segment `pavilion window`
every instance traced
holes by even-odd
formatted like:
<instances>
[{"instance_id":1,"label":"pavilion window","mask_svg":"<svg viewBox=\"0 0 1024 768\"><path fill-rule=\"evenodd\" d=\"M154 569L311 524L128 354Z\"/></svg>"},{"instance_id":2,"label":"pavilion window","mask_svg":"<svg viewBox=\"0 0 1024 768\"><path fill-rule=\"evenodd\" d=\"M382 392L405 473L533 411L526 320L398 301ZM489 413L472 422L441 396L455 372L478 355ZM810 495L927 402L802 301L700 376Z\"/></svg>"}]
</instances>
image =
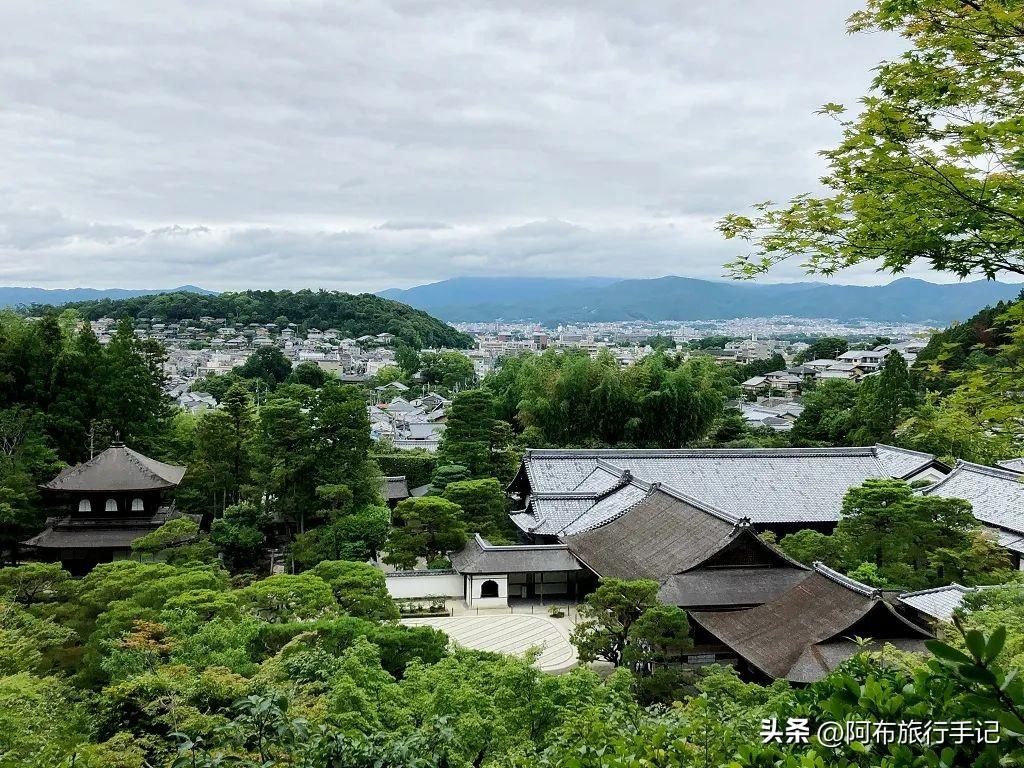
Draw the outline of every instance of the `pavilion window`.
<instances>
[{"instance_id":1,"label":"pavilion window","mask_svg":"<svg viewBox=\"0 0 1024 768\"><path fill-rule=\"evenodd\" d=\"M499 590L497 582L491 579L482 582L480 596L482 598L497 598L499 595Z\"/></svg>"},{"instance_id":2,"label":"pavilion window","mask_svg":"<svg viewBox=\"0 0 1024 768\"><path fill-rule=\"evenodd\" d=\"M144 511L144 504L143 499L137 497L132 500L131 507L131 511L135 512L139 512Z\"/></svg>"},{"instance_id":3,"label":"pavilion window","mask_svg":"<svg viewBox=\"0 0 1024 768\"><path fill-rule=\"evenodd\" d=\"M113 498L107 498L105 505L105 512L116 512L118 508L117 507L117 501Z\"/></svg>"},{"instance_id":4,"label":"pavilion window","mask_svg":"<svg viewBox=\"0 0 1024 768\"><path fill-rule=\"evenodd\" d=\"M82 499L79 501L78 510L80 512L91 512L92 510L91 503L89 499Z\"/></svg>"}]
</instances>

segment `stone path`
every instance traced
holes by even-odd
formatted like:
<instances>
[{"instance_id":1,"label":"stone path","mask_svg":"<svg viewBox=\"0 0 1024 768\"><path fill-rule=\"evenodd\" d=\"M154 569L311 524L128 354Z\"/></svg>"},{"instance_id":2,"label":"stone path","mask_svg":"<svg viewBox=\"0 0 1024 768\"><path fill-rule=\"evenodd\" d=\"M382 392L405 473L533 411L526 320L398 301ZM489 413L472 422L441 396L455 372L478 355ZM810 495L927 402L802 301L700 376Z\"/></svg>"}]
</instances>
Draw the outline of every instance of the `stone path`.
<instances>
[{"instance_id":1,"label":"stone path","mask_svg":"<svg viewBox=\"0 0 1024 768\"><path fill-rule=\"evenodd\" d=\"M499 614L495 615L465 615L459 616L404 619L402 623L413 626L432 626L446 633L454 642L463 647L520 656L532 647L542 647L542 652L535 665L543 671L558 674L574 668L578 662L576 651L568 639L568 629L565 623L536 615Z\"/></svg>"}]
</instances>

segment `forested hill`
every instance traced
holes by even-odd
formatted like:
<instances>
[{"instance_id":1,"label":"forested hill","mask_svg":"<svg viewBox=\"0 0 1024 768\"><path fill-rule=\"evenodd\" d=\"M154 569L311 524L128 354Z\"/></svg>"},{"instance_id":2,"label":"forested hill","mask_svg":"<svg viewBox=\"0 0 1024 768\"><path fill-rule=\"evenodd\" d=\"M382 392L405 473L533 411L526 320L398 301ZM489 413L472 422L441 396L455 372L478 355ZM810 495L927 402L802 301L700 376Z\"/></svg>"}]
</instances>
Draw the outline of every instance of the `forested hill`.
<instances>
[{"instance_id":1,"label":"forested hill","mask_svg":"<svg viewBox=\"0 0 1024 768\"><path fill-rule=\"evenodd\" d=\"M1012 325L1006 314L1011 308L1024 302L1024 298L1015 301L1003 301L985 307L966 320L952 323L948 328L933 335L924 350L918 355L917 366L921 369L930 368L936 374L947 374L970 367L974 364L983 363L1000 352L1000 348L1011 341ZM952 383L942 375L935 379L948 386Z\"/></svg>"},{"instance_id":2,"label":"forested hill","mask_svg":"<svg viewBox=\"0 0 1024 768\"><path fill-rule=\"evenodd\" d=\"M293 323L306 328L335 328L352 337L389 332L416 347L468 347L473 343L471 338L425 312L395 301L368 294L352 294L330 291L250 291L212 295L180 292L115 300L105 299L67 304L88 319L107 317L157 318L170 321L199 318L204 316L223 318L232 323ZM37 306L29 311L41 312L46 308Z\"/></svg>"}]
</instances>

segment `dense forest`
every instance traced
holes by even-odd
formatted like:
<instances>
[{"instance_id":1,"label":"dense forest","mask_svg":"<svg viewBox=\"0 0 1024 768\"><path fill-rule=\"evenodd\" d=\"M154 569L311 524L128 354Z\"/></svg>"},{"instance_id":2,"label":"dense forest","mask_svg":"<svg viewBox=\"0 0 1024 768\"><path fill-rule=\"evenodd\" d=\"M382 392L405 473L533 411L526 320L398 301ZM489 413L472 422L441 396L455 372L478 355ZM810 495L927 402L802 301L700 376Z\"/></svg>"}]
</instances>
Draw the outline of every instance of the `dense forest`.
<instances>
[{"instance_id":1,"label":"dense forest","mask_svg":"<svg viewBox=\"0 0 1024 768\"><path fill-rule=\"evenodd\" d=\"M294 323L301 328L336 329L353 338L368 334L391 333L417 349L432 347L469 347L472 342L471 338L422 311L394 301L367 294L350 294L333 291L251 291L208 294L180 292L113 300L105 299L64 305L90 320L105 317L155 318L167 321L194 320L204 316L222 318L232 323L275 323L279 325ZM29 309L32 314L42 314L46 308L36 306Z\"/></svg>"},{"instance_id":2,"label":"dense forest","mask_svg":"<svg viewBox=\"0 0 1024 768\"><path fill-rule=\"evenodd\" d=\"M239 580L205 559L200 545L177 546L176 564L125 561L103 565L76 581L52 564L0 569L0 767L121 768L219 766L332 768L607 767L642 765L680 768L721 766L878 766L954 765L1007 766L1024 757L1019 737L1024 688L1005 671L1022 660L1020 590L982 592L961 637L931 645L936 655L930 662L892 650L858 657L821 682L799 690L781 682L766 686L742 682L727 667L666 681L655 670L686 633L632 634L646 661L639 667L622 664L608 677L582 667L562 677L543 674L522 659L448 648L444 636L431 628L398 626L380 571L360 563L324 561L303 574ZM999 722L1006 731L997 745L970 738L959 744L849 745L823 751L812 742L761 742L762 719L808 718L811 723L853 720L892 721L902 714L927 722ZM650 592L651 582L613 583L590 607L603 616L614 605L617 617L647 628L660 612L642 597L628 608L627 600ZM991 627L1011 620L1013 634Z\"/></svg>"},{"instance_id":3,"label":"dense forest","mask_svg":"<svg viewBox=\"0 0 1024 768\"><path fill-rule=\"evenodd\" d=\"M1020 591L993 590L983 593L960 638L933 646L937 658L929 662L893 651L858 657L826 680L801 690L780 682L767 687L741 682L729 668L711 668L680 681L623 664L607 678L582 667L562 677L541 674L525 660L450 648L435 629L396 625L389 619L396 615L379 571L360 563L324 561L303 574L241 581L205 561L200 546L179 547L177 564L125 561L101 566L77 581L52 564L0 569L0 724L0 766L139 768L146 766L315 766L461 768L471 766L710 766L819 765L813 743L760 743L762 718L809 717L812 721L893 719L894 705L924 721L1000 721L1013 730L1024 698L1019 681L1010 681L1003 663L1021 659ZM999 745L968 741L940 749L945 765L996 765L999 759L1020 759L1021 742L1007 735ZM615 584L592 605L603 613L611 604L639 625L659 611L641 599L633 609L620 606L624 598L651 591L648 583ZM829 751L830 765L871 766L890 749L855 745ZM894 750L892 766L927 765L938 759L940 747L914 744ZM654 662L679 644L677 631L637 645ZM1015 636L990 628L1015 614Z\"/></svg>"}]
</instances>

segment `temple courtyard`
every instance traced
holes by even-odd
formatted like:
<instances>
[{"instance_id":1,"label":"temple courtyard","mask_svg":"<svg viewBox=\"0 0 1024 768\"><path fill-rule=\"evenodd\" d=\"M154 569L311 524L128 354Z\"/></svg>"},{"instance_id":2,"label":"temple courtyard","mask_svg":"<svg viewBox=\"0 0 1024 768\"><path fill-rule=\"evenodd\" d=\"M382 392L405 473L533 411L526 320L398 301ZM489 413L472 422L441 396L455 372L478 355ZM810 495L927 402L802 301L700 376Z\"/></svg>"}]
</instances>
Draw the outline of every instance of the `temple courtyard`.
<instances>
[{"instance_id":1,"label":"temple courtyard","mask_svg":"<svg viewBox=\"0 0 1024 768\"><path fill-rule=\"evenodd\" d=\"M432 626L442 631L459 646L472 649L522 656L530 649L536 647L542 649L535 665L543 671L555 674L572 670L578 663L576 651L568 639L574 622L568 618L554 618L544 615L525 613L510 613L506 610L500 613L483 611L443 617L406 618L401 623L412 626Z\"/></svg>"}]
</instances>

